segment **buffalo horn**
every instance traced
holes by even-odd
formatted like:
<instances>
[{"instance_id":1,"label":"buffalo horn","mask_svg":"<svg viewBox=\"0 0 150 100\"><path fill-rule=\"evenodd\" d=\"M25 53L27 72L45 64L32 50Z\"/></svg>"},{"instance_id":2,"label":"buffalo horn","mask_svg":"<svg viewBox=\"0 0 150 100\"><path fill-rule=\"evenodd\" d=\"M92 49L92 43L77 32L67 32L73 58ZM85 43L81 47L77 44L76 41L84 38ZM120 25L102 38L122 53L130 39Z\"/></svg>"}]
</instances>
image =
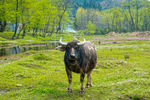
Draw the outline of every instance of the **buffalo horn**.
<instances>
[{"instance_id":1,"label":"buffalo horn","mask_svg":"<svg viewBox=\"0 0 150 100\"><path fill-rule=\"evenodd\" d=\"M80 45L84 45L86 42L85 38L84 41L83 41L79 43L76 44Z\"/></svg>"},{"instance_id":2,"label":"buffalo horn","mask_svg":"<svg viewBox=\"0 0 150 100\"><path fill-rule=\"evenodd\" d=\"M62 38L60 38L59 44L63 46L66 46L68 44L63 42L62 43Z\"/></svg>"}]
</instances>

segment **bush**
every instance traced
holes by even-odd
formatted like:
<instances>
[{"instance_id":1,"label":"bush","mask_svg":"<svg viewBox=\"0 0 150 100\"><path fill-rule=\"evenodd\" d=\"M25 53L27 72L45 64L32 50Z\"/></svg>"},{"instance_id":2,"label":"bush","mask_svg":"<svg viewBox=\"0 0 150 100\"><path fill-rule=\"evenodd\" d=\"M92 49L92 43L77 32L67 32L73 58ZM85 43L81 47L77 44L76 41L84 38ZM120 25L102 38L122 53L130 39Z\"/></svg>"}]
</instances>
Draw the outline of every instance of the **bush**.
<instances>
[{"instance_id":1,"label":"bush","mask_svg":"<svg viewBox=\"0 0 150 100\"><path fill-rule=\"evenodd\" d=\"M37 54L35 54L34 57L35 60L47 60L49 58L47 56L41 53Z\"/></svg>"},{"instance_id":2,"label":"bush","mask_svg":"<svg viewBox=\"0 0 150 100\"><path fill-rule=\"evenodd\" d=\"M7 39L0 37L0 41L5 41Z\"/></svg>"},{"instance_id":3,"label":"bush","mask_svg":"<svg viewBox=\"0 0 150 100\"><path fill-rule=\"evenodd\" d=\"M11 39L14 33L15 32L0 32L0 37L7 39Z\"/></svg>"}]
</instances>

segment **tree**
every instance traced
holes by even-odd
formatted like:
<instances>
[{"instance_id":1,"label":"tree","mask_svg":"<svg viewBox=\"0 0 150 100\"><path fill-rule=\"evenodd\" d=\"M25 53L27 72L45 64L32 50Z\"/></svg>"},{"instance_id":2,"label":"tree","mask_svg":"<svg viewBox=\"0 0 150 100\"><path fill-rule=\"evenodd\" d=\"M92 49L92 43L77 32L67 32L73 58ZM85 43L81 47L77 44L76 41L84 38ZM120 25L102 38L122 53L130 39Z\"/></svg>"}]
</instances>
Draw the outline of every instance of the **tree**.
<instances>
[{"instance_id":1,"label":"tree","mask_svg":"<svg viewBox=\"0 0 150 100\"><path fill-rule=\"evenodd\" d=\"M14 39L16 35L18 26L18 23L19 19L18 21L19 15L18 16L19 12L18 13L19 6L19 0L16 0L16 4L14 5L16 5L15 14L15 27L14 36L13 34L12 39Z\"/></svg>"},{"instance_id":2,"label":"tree","mask_svg":"<svg viewBox=\"0 0 150 100\"><path fill-rule=\"evenodd\" d=\"M90 20L86 26L87 28L87 32L91 34L94 34L96 31L96 26L93 24L92 23Z\"/></svg>"},{"instance_id":3,"label":"tree","mask_svg":"<svg viewBox=\"0 0 150 100\"><path fill-rule=\"evenodd\" d=\"M75 25L77 30L82 30L86 29L86 25L87 25L89 20L87 18L87 10L86 10L82 8L78 8L77 12L76 13Z\"/></svg>"},{"instance_id":4,"label":"tree","mask_svg":"<svg viewBox=\"0 0 150 100\"><path fill-rule=\"evenodd\" d=\"M9 17L9 13L7 13L12 11L9 10L9 6L10 7L8 3L10 3L8 1L4 0L0 0L0 32L3 32L4 31L7 24L7 20L9 19L8 15ZM7 3L7 7L6 5Z\"/></svg>"},{"instance_id":5,"label":"tree","mask_svg":"<svg viewBox=\"0 0 150 100\"><path fill-rule=\"evenodd\" d=\"M70 8L71 8L72 3L73 5L73 1L69 0L56 0L57 6L56 6L58 9L58 13L59 11L58 16L59 18L57 27L56 32L56 34L59 33L60 29L61 31L62 25L61 25L63 21L63 19L67 19L64 17L68 17L64 15L69 15L67 14L69 9Z\"/></svg>"}]
</instances>

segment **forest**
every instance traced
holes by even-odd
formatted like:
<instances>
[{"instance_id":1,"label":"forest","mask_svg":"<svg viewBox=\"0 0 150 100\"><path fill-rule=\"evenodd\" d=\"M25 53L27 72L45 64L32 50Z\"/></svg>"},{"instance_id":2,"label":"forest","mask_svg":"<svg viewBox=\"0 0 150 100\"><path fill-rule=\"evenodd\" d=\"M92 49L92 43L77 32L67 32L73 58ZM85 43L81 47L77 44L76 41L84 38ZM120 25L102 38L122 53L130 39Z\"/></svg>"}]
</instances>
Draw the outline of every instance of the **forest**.
<instances>
[{"instance_id":1,"label":"forest","mask_svg":"<svg viewBox=\"0 0 150 100\"><path fill-rule=\"evenodd\" d=\"M94 9L90 9L78 8L76 15L76 18L75 25L78 30L82 30L86 31L86 33L103 34L104 34L108 33L112 31L115 32L120 32L118 33L125 32L144 31L149 31L150 29L150 8L149 1L145 0L131 0L133 1L128 0L130 1L125 1L120 4L121 6L114 7L109 9L98 11L100 10ZM91 29L89 29L89 25L90 27ZM91 32L89 31L91 30ZM86 30L87 28L87 31Z\"/></svg>"},{"instance_id":2,"label":"forest","mask_svg":"<svg viewBox=\"0 0 150 100\"><path fill-rule=\"evenodd\" d=\"M5 0L1 0L0 3L0 32L7 31L14 31L14 36L13 34L12 39L19 38L20 34L23 39L26 34L26 32L29 32L33 35L31 36L36 36L38 32L43 37L47 36L51 36L53 32L58 33L61 29L61 28L65 27L66 23L70 22L69 18L69 14L70 10L69 9L71 6L72 2L67 0L26 0L8 0L10 1ZM19 26L20 24L20 28ZM10 26L12 27L9 27Z\"/></svg>"},{"instance_id":3,"label":"forest","mask_svg":"<svg viewBox=\"0 0 150 100\"><path fill-rule=\"evenodd\" d=\"M33 37L38 35L44 37L49 37L54 33L56 34L61 33L65 33L64 30L68 27L66 26L71 25L72 28L80 33L87 34L95 34L99 35L102 34L106 34L110 32L120 32L127 33L125 32L144 31L149 31L150 29L150 2L147 0L119 0L113 1L115 2L108 0L109 1L98 0L94 1L88 0L75 1L71 0L32 0L8 0L10 1L5 0L1 0L0 3L0 14L1 12L0 19L0 32L14 32L12 39L23 38L28 32L28 34L33 36ZM108 6L109 2L113 2L112 4L111 6Z\"/></svg>"}]
</instances>

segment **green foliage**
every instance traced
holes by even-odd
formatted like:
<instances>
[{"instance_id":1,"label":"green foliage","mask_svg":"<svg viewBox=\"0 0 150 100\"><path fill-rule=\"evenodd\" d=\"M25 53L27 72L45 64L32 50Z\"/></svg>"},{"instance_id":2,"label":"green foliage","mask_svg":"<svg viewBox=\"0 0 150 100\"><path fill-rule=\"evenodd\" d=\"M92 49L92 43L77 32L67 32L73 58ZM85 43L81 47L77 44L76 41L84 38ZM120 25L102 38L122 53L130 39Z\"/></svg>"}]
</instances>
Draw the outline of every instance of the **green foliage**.
<instances>
[{"instance_id":1,"label":"green foliage","mask_svg":"<svg viewBox=\"0 0 150 100\"><path fill-rule=\"evenodd\" d=\"M100 7L104 5L101 5L101 2L105 0L91 0L93 1L89 0L75 0L75 3L79 6L85 8L93 8L101 10L102 7Z\"/></svg>"},{"instance_id":2,"label":"green foliage","mask_svg":"<svg viewBox=\"0 0 150 100\"><path fill-rule=\"evenodd\" d=\"M76 28L79 30L84 30L86 27L87 23L86 19L87 21L87 15L86 17L87 12L88 11L82 8L78 8L77 12L76 13L76 22L74 23L78 26Z\"/></svg>"},{"instance_id":3,"label":"green foliage","mask_svg":"<svg viewBox=\"0 0 150 100\"><path fill-rule=\"evenodd\" d=\"M106 34L106 33L114 31L115 32L124 32L141 31L149 31L150 29L150 23L149 19L150 13L149 6L150 8L150 2L147 0L129 0L125 1L121 1L123 2L121 3L120 6L109 9L103 10L100 11L96 9L92 9L78 8L76 15L76 19L75 24L76 22L76 28L79 30L85 30L86 28L86 26L89 22L90 21L96 26L96 30L95 34Z\"/></svg>"},{"instance_id":4,"label":"green foliage","mask_svg":"<svg viewBox=\"0 0 150 100\"><path fill-rule=\"evenodd\" d=\"M41 53L34 55L34 59L37 60L44 60L48 59L47 56Z\"/></svg>"},{"instance_id":5,"label":"green foliage","mask_svg":"<svg viewBox=\"0 0 150 100\"><path fill-rule=\"evenodd\" d=\"M13 32L0 32L0 37L7 39L11 39L13 35Z\"/></svg>"},{"instance_id":6,"label":"green foliage","mask_svg":"<svg viewBox=\"0 0 150 100\"><path fill-rule=\"evenodd\" d=\"M0 41L6 41L7 39L0 37Z\"/></svg>"},{"instance_id":7,"label":"green foliage","mask_svg":"<svg viewBox=\"0 0 150 100\"><path fill-rule=\"evenodd\" d=\"M49 36L58 31L60 31L60 28L66 27L66 24L71 22L69 18L70 12L71 9L67 9L71 6L72 2L73 1L63 0L64 1L60 0L12 0L8 1L4 0L1 0L0 3L0 24L5 21L10 24L13 23L21 23L22 27L22 29L18 30L17 28L17 34L14 34L15 38L19 38L19 36L21 33L23 38L25 34L26 35L28 29L28 32L34 36L40 35L36 33L40 32L41 33L40 36L44 37Z\"/></svg>"},{"instance_id":8,"label":"green foliage","mask_svg":"<svg viewBox=\"0 0 150 100\"><path fill-rule=\"evenodd\" d=\"M86 32L86 30L79 30L78 32L80 36L84 36L84 35Z\"/></svg>"},{"instance_id":9,"label":"green foliage","mask_svg":"<svg viewBox=\"0 0 150 100\"><path fill-rule=\"evenodd\" d=\"M87 32L91 34L94 34L96 30L96 26L93 24L92 23L90 20L86 26L87 28Z\"/></svg>"}]
</instances>

